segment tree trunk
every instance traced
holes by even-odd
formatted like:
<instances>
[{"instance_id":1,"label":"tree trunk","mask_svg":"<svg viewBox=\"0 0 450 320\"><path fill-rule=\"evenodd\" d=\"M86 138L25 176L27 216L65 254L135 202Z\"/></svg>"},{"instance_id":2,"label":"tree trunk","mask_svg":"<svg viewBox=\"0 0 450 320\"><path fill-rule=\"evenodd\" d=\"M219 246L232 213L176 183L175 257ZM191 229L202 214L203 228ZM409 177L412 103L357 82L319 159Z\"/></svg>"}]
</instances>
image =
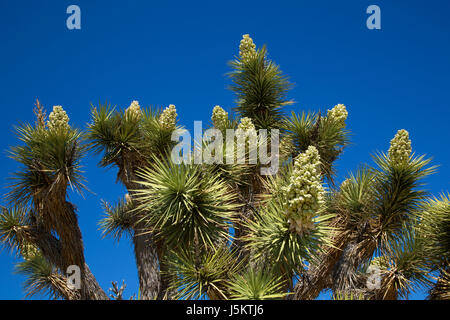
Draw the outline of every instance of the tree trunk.
<instances>
[{"instance_id":1,"label":"tree trunk","mask_svg":"<svg viewBox=\"0 0 450 320\"><path fill-rule=\"evenodd\" d=\"M145 223L141 221L142 213L137 211L135 214L133 228L134 232L133 239L135 258L137 266L140 290L140 298L144 300L155 299L159 298L162 288L158 253L156 245L153 239L153 235L146 230ZM140 187L135 171L144 165L140 163L136 163L132 155L124 153L122 156L122 162L117 164L119 168L118 177L126 187L132 202L136 201L133 196L135 191Z\"/></svg>"},{"instance_id":2,"label":"tree trunk","mask_svg":"<svg viewBox=\"0 0 450 320\"><path fill-rule=\"evenodd\" d=\"M158 255L151 234L148 233L142 234L143 230L139 224L136 224L134 231L133 240L136 263L138 272L140 291L140 299L147 300L151 300L155 299L159 296L161 288L161 277L159 271Z\"/></svg>"}]
</instances>

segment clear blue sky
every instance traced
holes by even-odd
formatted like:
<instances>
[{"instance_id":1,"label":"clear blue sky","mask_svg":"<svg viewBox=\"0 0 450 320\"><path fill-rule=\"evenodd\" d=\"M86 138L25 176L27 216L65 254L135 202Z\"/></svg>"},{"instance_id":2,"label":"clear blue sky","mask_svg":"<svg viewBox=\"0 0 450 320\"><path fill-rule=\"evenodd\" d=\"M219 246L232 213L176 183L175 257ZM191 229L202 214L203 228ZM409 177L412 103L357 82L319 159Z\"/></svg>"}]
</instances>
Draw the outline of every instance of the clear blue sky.
<instances>
[{"instance_id":1,"label":"clear blue sky","mask_svg":"<svg viewBox=\"0 0 450 320\"><path fill-rule=\"evenodd\" d=\"M136 1L48 0L44 1L0 0L0 81L1 133L0 180L3 188L7 183L7 176L18 167L6 154L6 150L17 142L11 128L20 121L34 121L32 110L35 99L39 98L48 111L55 105L62 105L68 113L73 125L84 128L90 117L90 104L106 100L125 108L133 100L138 100L142 106L175 104L182 124L192 128L194 120L208 121L213 106L218 104L228 110L232 109L234 97L226 88L229 82L225 75L229 70L226 62L238 54L238 46L242 34L250 33L258 47L267 43L270 57L277 62L295 85L289 96L296 101L293 110L325 110L339 103L345 104L349 112L348 127L353 133L352 144L338 162L338 181L361 163L371 161L370 154L378 150L387 150L390 140L399 128L409 130L415 153L433 155L434 164L440 164L439 173L428 179L428 188L435 194L449 190L450 154L447 143L450 137L448 126L450 97L450 2L446 0L396 1L349 0L343 1L179 1ZM102 215L100 199L114 201L124 193L123 188L115 183L116 171L96 167L100 157L90 155L83 161L91 193L84 198L73 194L70 198L78 208L79 221L83 234L87 262L103 288L108 289L112 280L125 280L128 286L125 295L136 293L138 285L131 243L126 238L117 244L111 239L101 239L97 224ZM6 251L0 251L0 299L22 299L22 278L12 274L14 258ZM365 9L373 3L381 7L382 30L367 30ZM71 31L66 28L66 7L75 3L81 7L81 30ZM422 299L423 293L412 296Z\"/></svg>"}]
</instances>

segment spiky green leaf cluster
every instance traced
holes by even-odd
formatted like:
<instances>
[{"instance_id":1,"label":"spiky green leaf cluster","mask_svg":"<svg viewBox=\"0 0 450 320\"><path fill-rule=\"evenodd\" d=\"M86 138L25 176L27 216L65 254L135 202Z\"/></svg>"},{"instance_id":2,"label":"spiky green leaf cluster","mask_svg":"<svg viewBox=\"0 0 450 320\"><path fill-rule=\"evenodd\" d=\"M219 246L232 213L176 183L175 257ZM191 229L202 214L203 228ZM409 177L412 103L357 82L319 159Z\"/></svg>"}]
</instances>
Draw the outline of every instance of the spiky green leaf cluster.
<instances>
[{"instance_id":1,"label":"spiky green leaf cluster","mask_svg":"<svg viewBox=\"0 0 450 320\"><path fill-rule=\"evenodd\" d=\"M59 130L47 129L41 126L34 127L27 124L16 128L17 137L23 144L12 148L10 152L11 158L20 163L23 167L13 175L10 186L11 190L8 195L8 199L13 202L19 204L26 204L34 197L45 197L50 193L56 190L64 190L69 186L81 192L85 188L81 168L81 162L82 157L86 151L86 147L83 140L82 133L75 129L70 129Z\"/></svg>"},{"instance_id":2,"label":"spiky green leaf cluster","mask_svg":"<svg viewBox=\"0 0 450 320\"><path fill-rule=\"evenodd\" d=\"M286 98L287 93L291 86L289 82L276 64L268 59L266 47L263 47L254 53L253 45L250 44L250 38L244 38L241 51L242 52L241 59L230 63L234 70L230 74L233 84L230 88L236 94L238 106L235 108L241 117L247 117L252 118L257 129L264 128L278 128L282 118L282 107L293 103Z\"/></svg>"},{"instance_id":3,"label":"spiky green leaf cluster","mask_svg":"<svg viewBox=\"0 0 450 320\"><path fill-rule=\"evenodd\" d=\"M427 298L434 300L450 300L450 272L444 269L441 269L439 275L439 276L436 280L436 284L430 291L429 297Z\"/></svg>"},{"instance_id":4,"label":"spiky green leaf cluster","mask_svg":"<svg viewBox=\"0 0 450 320\"><path fill-rule=\"evenodd\" d=\"M182 244L186 246L192 245L198 241L206 246L213 246L214 241L221 238L228 239L228 223L233 220L237 207L235 203L236 196L228 187L226 183L217 175L205 175L199 165L182 164L177 165L169 160L160 160L156 158L153 161L154 165L140 171L138 175L142 189L136 191L136 199L139 204L138 209L146 212L144 220L150 229L155 231L171 246L178 246Z\"/></svg>"},{"instance_id":5,"label":"spiky green leaf cluster","mask_svg":"<svg viewBox=\"0 0 450 320\"><path fill-rule=\"evenodd\" d=\"M299 154L306 151L309 146L315 146L319 152L321 163L321 172L332 184L334 181L333 177L335 174L334 163L338 158L349 143L349 134L345 127L344 117L345 113L345 107L335 107L328 117L321 117L320 113L304 112L298 115L292 111L291 117L284 117L282 128L286 132L283 149L281 150L286 158L290 157L294 158Z\"/></svg>"},{"instance_id":6,"label":"spiky green leaf cluster","mask_svg":"<svg viewBox=\"0 0 450 320\"><path fill-rule=\"evenodd\" d=\"M387 155L383 154L374 156L374 160L378 167L375 176L374 188L375 196L371 210L376 219L376 236L380 248L388 248L393 241L398 241L402 237L404 229L404 224L409 225L415 221L415 213L424 199L428 196L427 192L421 188L423 185L423 179L434 172L435 167L427 167L430 161L422 156L411 159L409 162L400 165L393 163Z\"/></svg>"},{"instance_id":7,"label":"spiky green leaf cluster","mask_svg":"<svg viewBox=\"0 0 450 320\"><path fill-rule=\"evenodd\" d=\"M55 271L51 264L41 255L37 254L17 264L15 268L15 273L25 275L27 278L24 283L24 290L26 293L26 297L30 297L39 294L47 295L51 299L74 298L78 298L76 292L69 289L66 284L65 278Z\"/></svg>"},{"instance_id":8,"label":"spiky green leaf cluster","mask_svg":"<svg viewBox=\"0 0 450 320\"><path fill-rule=\"evenodd\" d=\"M0 218L0 244L6 248L12 251L16 250L16 251L20 252L20 248L22 241L20 233L21 228L26 225L28 221L28 217L27 215L28 211L26 207L18 205L20 206L10 207L12 208L1 207Z\"/></svg>"},{"instance_id":9,"label":"spiky green leaf cluster","mask_svg":"<svg viewBox=\"0 0 450 320\"><path fill-rule=\"evenodd\" d=\"M162 113L155 109L141 109L135 100L124 113L119 110L106 104L101 105L97 108L92 108L92 121L89 125L87 136L90 142L90 146L98 153L103 153L102 159L100 164L103 166L116 165L120 168L123 168L125 164L132 167L139 167L146 164L147 159L154 154L163 154L168 153L174 144L171 140L172 133L179 128L174 125L174 117L173 108L169 107ZM124 172L119 172L119 176L128 174Z\"/></svg>"},{"instance_id":10,"label":"spiky green leaf cluster","mask_svg":"<svg viewBox=\"0 0 450 320\"><path fill-rule=\"evenodd\" d=\"M228 299L228 281L239 273L243 268L242 262L238 261L236 253L226 247L222 246L212 250L203 250L190 247L182 250L173 251L169 257L169 265L167 274L174 277L171 284L172 288L176 293L175 299L201 299L207 296L211 299Z\"/></svg>"},{"instance_id":11,"label":"spiky green leaf cluster","mask_svg":"<svg viewBox=\"0 0 450 320\"><path fill-rule=\"evenodd\" d=\"M412 292L425 288L430 284L431 280L428 274L429 270L424 256L425 252L422 242L417 240L413 227L409 226L404 226L405 231L403 237L398 241L391 243L390 250L383 255L372 260L372 265L379 268L381 279L380 288L377 294L377 299L397 299L397 297L407 299Z\"/></svg>"},{"instance_id":12,"label":"spiky green leaf cluster","mask_svg":"<svg viewBox=\"0 0 450 320\"><path fill-rule=\"evenodd\" d=\"M270 270L262 271L264 270L255 270L251 268L241 275L238 275L230 281L229 288L231 299L238 300L276 300L285 298L288 294L284 290L285 281L282 277L278 277Z\"/></svg>"},{"instance_id":13,"label":"spiky green leaf cluster","mask_svg":"<svg viewBox=\"0 0 450 320\"><path fill-rule=\"evenodd\" d=\"M318 256L322 249L332 245L330 236L334 230L329 224L330 219L335 216L324 212L320 212L315 216L311 218L313 227L307 232L301 233L293 232L290 218L287 213L289 209L289 202L283 189L287 186L290 181L290 174L285 174L279 178L271 181L268 186L273 192L272 196L265 200L255 218L247 221L246 226L249 232L245 239L247 247L252 251L253 257L256 261L265 261L266 264L270 265L283 274L287 274L302 273L307 261L311 262ZM293 169L287 171L292 173Z\"/></svg>"},{"instance_id":14,"label":"spiky green leaf cluster","mask_svg":"<svg viewBox=\"0 0 450 320\"><path fill-rule=\"evenodd\" d=\"M418 236L424 244L427 255L427 261L433 269L446 268L450 263L450 195L443 194L438 198L433 197L422 203L418 211L420 222L417 228Z\"/></svg>"},{"instance_id":15,"label":"spiky green leaf cluster","mask_svg":"<svg viewBox=\"0 0 450 320\"><path fill-rule=\"evenodd\" d=\"M104 237L110 235L117 241L121 238L124 233L127 235L132 235L132 228L134 224L133 213L132 211L134 207L133 203L129 200L120 199L117 204L113 206L105 201L102 202L103 207L105 215L103 219L99 223L101 229Z\"/></svg>"}]
</instances>

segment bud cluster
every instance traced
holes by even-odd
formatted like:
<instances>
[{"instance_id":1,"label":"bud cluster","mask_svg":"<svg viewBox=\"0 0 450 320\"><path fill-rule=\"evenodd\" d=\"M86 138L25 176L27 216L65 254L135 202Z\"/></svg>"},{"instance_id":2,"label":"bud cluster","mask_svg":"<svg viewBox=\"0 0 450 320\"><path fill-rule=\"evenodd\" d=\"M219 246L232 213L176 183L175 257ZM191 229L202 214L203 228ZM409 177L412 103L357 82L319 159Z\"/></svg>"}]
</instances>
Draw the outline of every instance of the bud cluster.
<instances>
[{"instance_id":1,"label":"bud cluster","mask_svg":"<svg viewBox=\"0 0 450 320\"><path fill-rule=\"evenodd\" d=\"M132 101L132 102L125 112L125 116L132 115L133 118L140 118L142 114L141 108L138 101L134 100L136 101Z\"/></svg>"},{"instance_id":2,"label":"bud cluster","mask_svg":"<svg viewBox=\"0 0 450 320\"><path fill-rule=\"evenodd\" d=\"M175 105L172 104L168 106L170 107L165 108L160 116L159 121L163 129L170 130L175 128L176 124L176 118L177 116L176 109Z\"/></svg>"},{"instance_id":3,"label":"bud cluster","mask_svg":"<svg viewBox=\"0 0 450 320\"><path fill-rule=\"evenodd\" d=\"M338 104L330 110L328 110L327 114L327 118L338 124L339 124L343 127L347 126L346 125L345 122L348 116L348 112L346 109L345 105L341 104Z\"/></svg>"},{"instance_id":4,"label":"bud cluster","mask_svg":"<svg viewBox=\"0 0 450 320\"><path fill-rule=\"evenodd\" d=\"M391 140L390 145L389 152L388 150L389 157L393 164L398 165L405 164L408 162L410 155L412 151L411 145L411 141L409 138L409 134L407 130L401 129L396 133L395 137Z\"/></svg>"},{"instance_id":5,"label":"bud cluster","mask_svg":"<svg viewBox=\"0 0 450 320\"><path fill-rule=\"evenodd\" d=\"M253 42L252 38L247 34L245 34L240 42L239 51L240 49L239 54L241 58L242 61L246 63L256 56L256 46Z\"/></svg>"},{"instance_id":6,"label":"bud cluster","mask_svg":"<svg viewBox=\"0 0 450 320\"><path fill-rule=\"evenodd\" d=\"M54 106L52 111L49 116L49 120L47 123L48 128L51 130L60 129L60 128L68 130L70 127L68 123L69 122L69 118L66 113L62 107L63 106Z\"/></svg>"},{"instance_id":7,"label":"bud cluster","mask_svg":"<svg viewBox=\"0 0 450 320\"><path fill-rule=\"evenodd\" d=\"M228 111L227 113L224 109L217 105L213 109L213 113L211 119L213 123L215 128L220 129L225 129L227 125L228 121Z\"/></svg>"}]
</instances>

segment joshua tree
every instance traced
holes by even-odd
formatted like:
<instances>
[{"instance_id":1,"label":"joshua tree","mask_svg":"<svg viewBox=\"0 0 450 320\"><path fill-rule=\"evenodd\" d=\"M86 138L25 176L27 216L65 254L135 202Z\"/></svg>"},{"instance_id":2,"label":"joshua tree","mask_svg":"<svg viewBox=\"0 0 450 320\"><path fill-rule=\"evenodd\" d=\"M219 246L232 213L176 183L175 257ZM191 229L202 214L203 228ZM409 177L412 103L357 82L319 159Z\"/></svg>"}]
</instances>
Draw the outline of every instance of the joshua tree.
<instances>
[{"instance_id":1,"label":"joshua tree","mask_svg":"<svg viewBox=\"0 0 450 320\"><path fill-rule=\"evenodd\" d=\"M127 235L132 238L140 286L138 295L139 299L315 299L323 290L331 290L333 299L390 299L407 298L410 292L422 287L428 289L430 299L448 299L450 295L450 199L448 195L432 196L424 190L423 179L435 171L428 158L414 155L408 131L398 130L386 151L373 155L373 164L362 164L340 184L336 181L335 163L349 143L349 132L346 123L348 112L342 103L324 112L300 112L287 115L282 107L295 104L287 97L290 84L277 65L268 59L266 46L257 49L249 35L244 35L239 48L239 55L230 64L231 89L236 95L236 107L229 112L216 105L212 111L211 128L224 137L231 128L237 135L211 151L204 141L194 144L195 151L207 149L215 158L222 150L234 159L240 155L233 150L243 146L244 155L249 160L251 146L263 147L270 139L270 155L281 164L276 172L263 175L261 160L241 162L197 162L182 152L183 162L173 161L175 142L172 136L184 130L178 123L175 105L162 109L142 108L136 100L125 110L106 104L92 107L92 119L85 131L73 128L62 106L55 106L48 118L40 103L36 102L36 123L15 127L20 144L10 150L10 157L22 165L13 176L0 217L0 242L22 258L16 270L27 276L25 287L28 296L42 291L54 299L122 299L125 283L120 289L114 281L111 295L106 294L98 284L85 261L82 237L75 205L68 201L68 188L82 193L86 184L80 170L81 157L91 152L101 155L100 166L111 166L117 169L117 181L125 186L128 192L114 204L103 202L104 215L99 223L104 235L118 240ZM74 265L80 268L80 290L68 281L67 268Z\"/></svg>"}]
</instances>

